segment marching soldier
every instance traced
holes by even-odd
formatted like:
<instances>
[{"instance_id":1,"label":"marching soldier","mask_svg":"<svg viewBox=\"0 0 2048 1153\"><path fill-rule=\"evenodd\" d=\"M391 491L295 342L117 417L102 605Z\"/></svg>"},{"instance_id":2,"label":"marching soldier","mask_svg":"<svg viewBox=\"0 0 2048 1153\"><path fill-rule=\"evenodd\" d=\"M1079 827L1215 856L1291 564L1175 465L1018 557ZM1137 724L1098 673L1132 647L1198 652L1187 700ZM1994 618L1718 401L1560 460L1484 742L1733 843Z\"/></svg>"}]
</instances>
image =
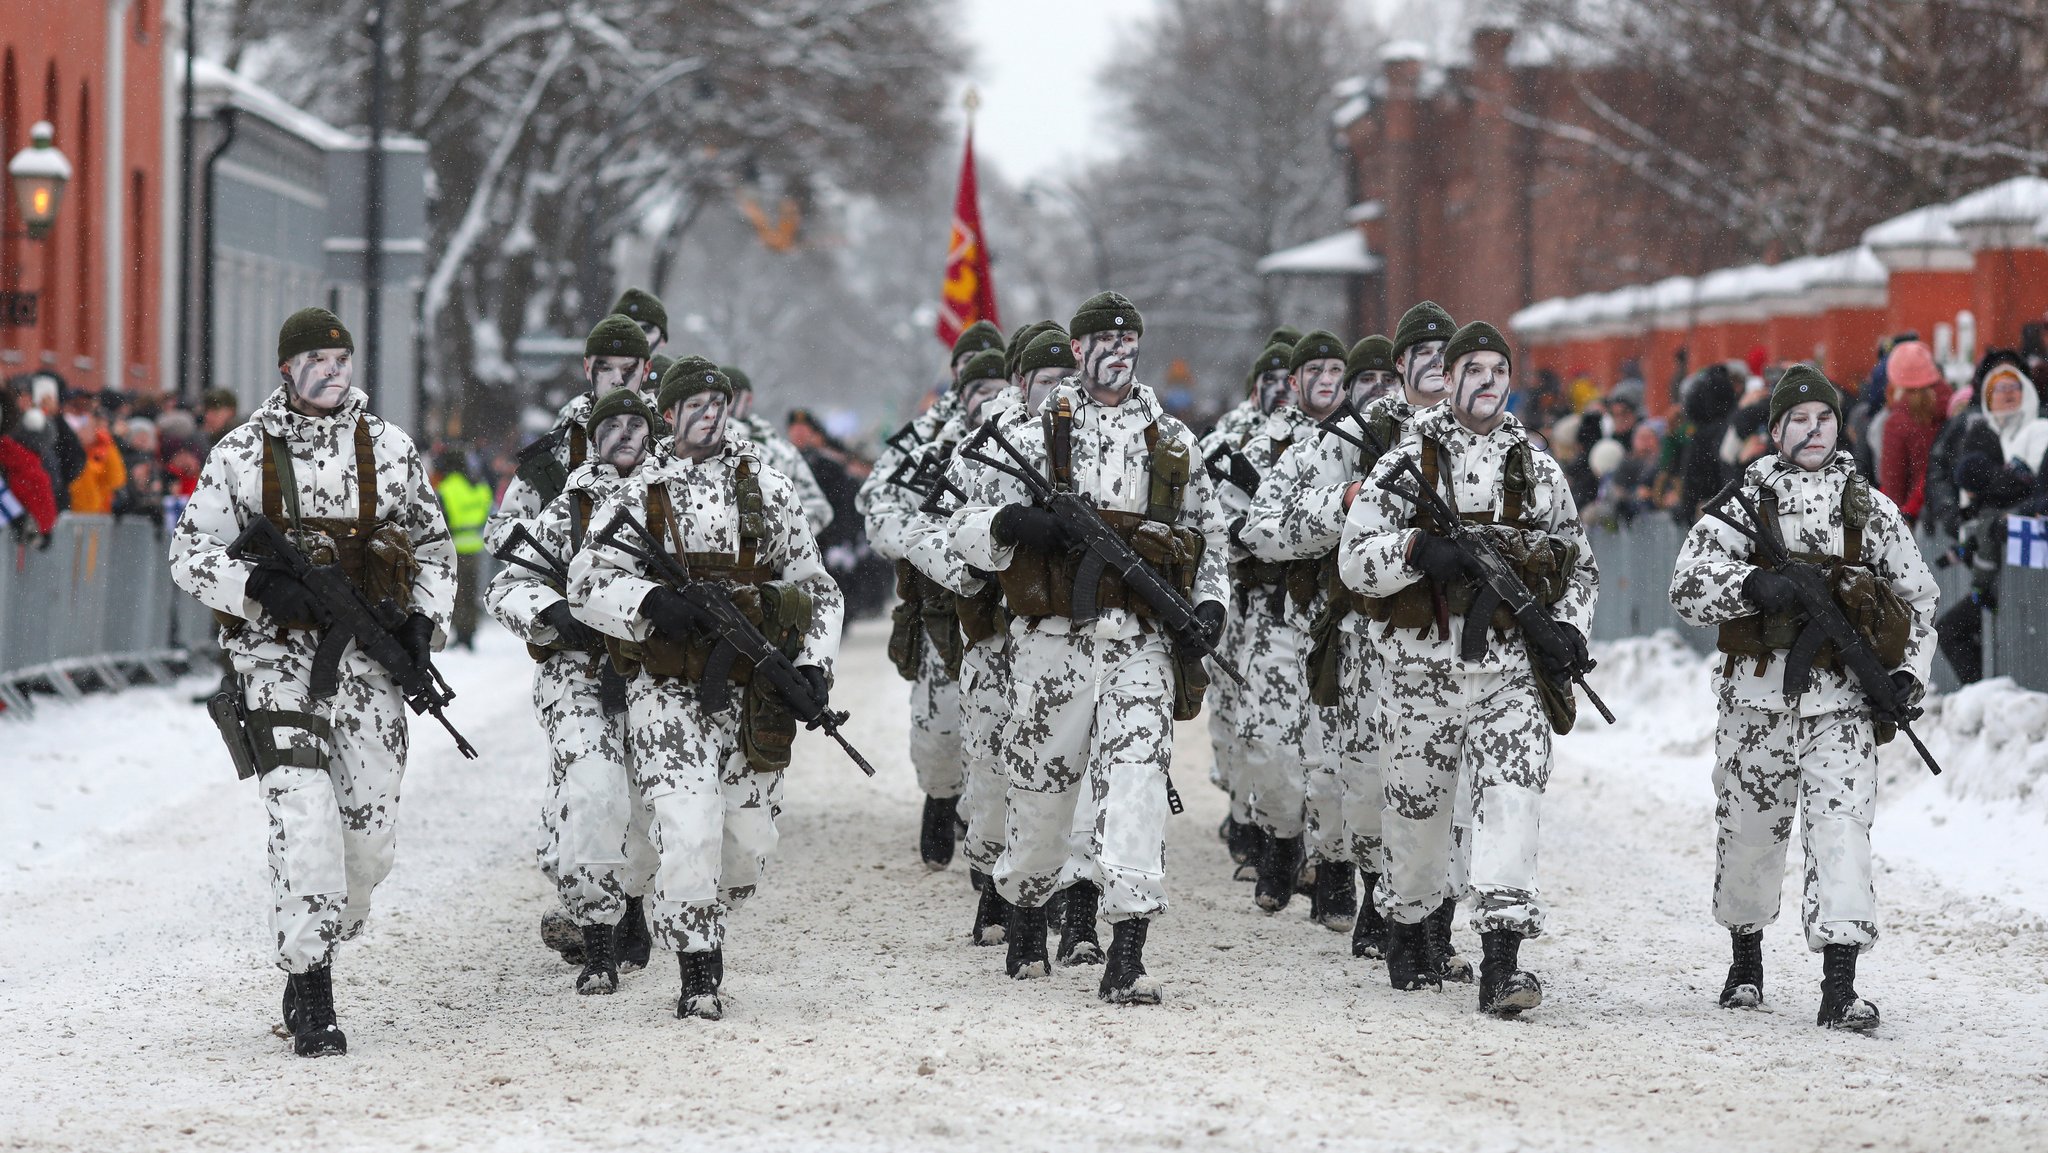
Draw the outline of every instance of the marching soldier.
<instances>
[{"instance_id":1,"label":"marching soldier","mask_svg":"<svg viewBox=\"0 0 2048 1153\"><path fill-rule=\"evenodd\" d=\"M965 765L962 747L960 691L956 673L936 646L924 643L924 611L916 571L905 559L904 518L884 497L910 453L933 441L959 411L957 384L969 361L980 352L1003 349L1002 333L988 321L977 321L958 336L950 357L950 376L955 385L888 442L856 497L873 551L896 565L900 603L896 609L888 651L900 676L912 682L910 759L925 799L920 823L919 854L926 866L935 871L947 869L955 853L961 795L965 787Z\"/></svg>"},{"instance_id":2,"label":"marching soldier","mask_svg":"<svg viewBox=\"0 0 2048 1153\"><path fill-rule=\"evenodd\" d=\"M1390 943L1387 960L1390 982L1399 990L1440 983L1428 921L1450 895L1452 795L1464 764L1474 794L1470 882L1484 951L1478 992L1481 1011L1510 1016L1541 1004L1541 982L1518 967L1519 944L1542 931L1544 912L1536 875L1538 814L1551 763L1551 731L1569 728L1570 670L1584 666L1584 640L1597 592L1597 572L1562 471L1548 455L1532 449L1520 424L1507 410L1511 368L1507 342L1492 326L1478 321L1456 330L1441 354L1449 369L1450 399L1412 418L1409 436L1385 455L1355 495L1340 543L1340 575L1351 591L1382 601L1384 666L1379 679L1385 799L1382 817ZM1382 485L1412 475L1412 464L1426 488L1439 491L1460 521L1485 534L1559 623L1557 651L1535 651L1510 614L1499 610L1478 632L1484 650L1473 660L1463 651L1463 617L1476 604L1499 604L1479 591L1475 561L1423 507Z\"/></svg>"},{"instance_id":3,"label":"marching soldier","mask_svg":"<svg viewBox=\"0 0 2048 1153\"><path fill-rule=\"evenodd\" d=\"M754 389L750 377L736 366L718 366L731 382L734 390L734 402L730 420L731 430L756 444L764 462L790 479L796 490L810 530L814 538L832 523L834 511L808 463L786 435L767 420L753 413Z\"/></svg>"},{"instance_id":4,"label":"marching soldier","mask_svg":"<svg viewBox=\"0 0 2048 1153\"><path fill-rule=\"evenodd\" d=\"M1098 994L1112 1003L1158 1003L1162 992L1141 959L1151 920L1166 909L1163 872L1173 720L1193 717L1204 673L1191 641L1213 643L1225 620L1224 527L1193 436L1134 375L1143 323L1136 307L1119 294L1104 291L1084 302L1068 327L1080 373L1053 389L1040 420L1013 426L1020 467L1038 470L1054 488L1082 496L1192 604L1202 637L1167 637L1122 579L1105 574L1096 589L1099 617L1076 628L1068 595L1081 562L1063 520L1035 502L1023 480L983 465L965 473L967 499L952 519L953 544L969 565L997 575L1011 613L1012 708L1001 737L1009 785L1006 841L994 878L1011 911L1006 969L1014 979L1047 974L1045 905L1072 868L1070 837L1084 782L1095 805L1091 867L1113 935Z\"/></svg>"},{"instance_id":5,"label":"marching soldier","mask_svg":"<svg viewBox=\"0 0 2048 1153\"><path fill-rule=\"evenodd\" d=\"M286 318L276 349L282 383L250 418L216 443L172 538L170 557L175 582L217 613L223 647L232 659L268 820L275 963L287 973L283 1016L299 1057L346 1053L333 1005L332 968L338 944L360 933L376 886L390 871L408 728L404 694L389 671L350 642L333 670L322 670L318 654L330 625L321 598L276 558L236 559L227 551L250 523L265 517L315 564L335 566L373 603L389 597L407 613L395 634L416 665L444 643L453 599L455 551L427 473L407 433L369 413L366 395L352 386L353 340L339 319L323 308L306 308ZM339 681L329 696L315 695L326 675Z\"/></svg>"},{"instance_id":6,"label":"marching soldier","mask_svg":"<svg viewBox=\"0 0 2048 1153\"><path fill-rule=\"evenodd\" d=\"M1693 525L1678 558L1670 589L1673 606L1689 623L1716 628L1723 659L1716 687L1720 717L1716 735L1717 853L1713 914L1731 934L1733 960L1719 1001L1724 1008L1756 1008L1763 1001L1762 930L1777 919L1785 858L1795 812L1803 808L1804 885L1803 920L1808 947L1824 955L1818 1025L1866 1032L1878 1026L1879 1010L1853 988L1857 959L1879 936L1869 846L1876 785L1875 746L1893 736L1889 717L1879 716L1830 644L1822 647L1807 670L1791 669L1803 622L1797 590L1789 578L1767 567L1738 529L1709 515ZM1788 369L1771 393L1768 430L1775 452L1752 463L1737 484L1765 524L1749 523L1751 531L1776 531L1796 558L1823 567L1844 614L1889 670L1897 695L1907 708L1918 703L1932 662L1937 586L1898 508L1860 476L1847 453L1838 451L1842 412L1839 391L1823 374L1803 364Z\"/></svg>"},{"instance_id":7,"label":"marching soldier","mask_svg":"<svg viewBox=\"0 0 2048 1153\"><path fill-rule=\"evenodd\" d=\"M587 336L581 370L590 386L563 405L550 432L527 445L518 455L518 469L485 526L485 544L495 556L505 550L516 527L537 535L542 512L565 490L569 476L591 461L588 420L595 399L621 388L637 388L645 376L650 355L647 330L665 335L666 314L652 296L631 288L620 298L620 307L634 312L615 312L600 320ZM551 888L561 893L560 830L554 820L562 805L560 771L568 762L558 757L552 763L535 856ZM545 911L539 928L543 942L572 965L584 965L584 932L565 906ZM638 897L633 897L627 915L620 920L629 936L620 950L629 957L645 958Z\"/></svg>"},{"instance_id":8,"label":"marching soldier","mask_svg":"<svg viewBox=\"0 0 2048 1153\"><path fill-rule=\"evenodd\" d=\"M491 583L487 600L492 615L524 641L536 662L532 691L535 708L551 750L550 790L543 826L549 835L546 860L566 915L578 927L582 946L577 991L586 995L616 992L620 967L645 968L652 951L642 905L656 866L648 835L648 812L632 782L626 711L626 681L610 664L602 636L575 616L566 597L567 566L598 527L591 520L614 486L633 476L652 445L654 415L636 389L622 386L595 402L583 427L591 458L576 468L533 526L531 544L515 545Z\"/></svg>"},{"instance_id":9,"label":"marching soldier","mask_svg":"<svg viewBox=\"0 0 2048 1153\"><path fill-rule=\"evenodd\" d=\"M576 615L613 639L614 659L639 666L628 687L627 726L636 786L652 810L650 836L659 859L647 911L657 944L678 954L682 988L676 1015L721 1018L726 913L753 893L777 840L774 813L797 722L764 679L735 663L730 700L705 699L700 679L715 645L701 611L646 560L607 540L602 528L570 564L569 598ZM728 428L731 382L699 357L672 363L658 397L674 432L669 448L642 465L635 482L614 487L592 522L608 528L630 516L653 538L620 538L632 549L660 548L695 580L718 582L771 642L790 650L814 700L826 701L843 608L838 588L824 568L791 484Z\"/></svg>"},{"instance_id":10,"label":"marching soldier","mask_svg":"<svg viewBox=\"0 0 2048 1153\"><path fill-rule=\"evenodd\" d=\"M652 406L659 385L660 369L654 362L660 358L660 350L668 344L668 317L662 302L650 293L636 287L630 287L623 291L609 313L625 316L636 324L642 332L649 349L648 359L637 387L643 392L645 400Z\"/></svg>"}]
</instances>

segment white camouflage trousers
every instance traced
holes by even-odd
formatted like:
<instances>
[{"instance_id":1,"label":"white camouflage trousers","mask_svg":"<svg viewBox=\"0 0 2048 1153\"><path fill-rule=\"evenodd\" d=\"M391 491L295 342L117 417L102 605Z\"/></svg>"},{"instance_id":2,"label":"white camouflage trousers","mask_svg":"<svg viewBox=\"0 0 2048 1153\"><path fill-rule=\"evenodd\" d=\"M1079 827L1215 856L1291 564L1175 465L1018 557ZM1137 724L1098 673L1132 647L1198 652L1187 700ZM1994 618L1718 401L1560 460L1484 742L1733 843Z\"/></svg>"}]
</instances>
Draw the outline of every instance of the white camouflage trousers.
<instances>
[{"instance_id":1,"label":"white camouflage trousers","mask_svg":"<svg viewBox=\"0 0 2048 1153\"><path fill-rule=\"evenodd\" d=\"M1210 782L1230 796L1230 818L1241 824L1253 823L1247 791L1244 787L1243 752L1237 729L1238 688L1233 680L1212 668L1204 705L1212 752ZM1231 614L1218 650L1238 668L1238 638L1242 630L1242 614Z\"/></svg>"},{"instance_id":2,"label":"white camouflage trousers","mask_svg":"<svg viewBox=\"0 0 2048 1153\"><path fill-rule=\"evenodd\" d=\"M1345 689L1337 711L1339 804L1349 859L1365 873L1384 874L1388 872L1381 830L1386 802L1384 782L1385 743L1380 718L1382 659L1373 652L1365 632L1348 628L1340 633L1340 680ZM1453 801L1451 857L1446 878L1451 896L1461 900L1469 895L1470 832L1472 808L1470 761L1461 757Z\"/></svg>"},{"instance_id":3,"label":"white camouflage trousers","mask_svg":"<svg viewBox=\"0 0 2048 1153\"><path fill-rule=\"evenodd\" d=\"M968 829L959 849L972 868L985 874L992 872L1004 845L1007 782L1002 763L1002 734L1010 713L1011 691L1010 640L1003 634L967 647L962 656L959 683L961 703L961 742L966 775L959 811Z\"/></svg>"},{"instance_id":4,"label":"white camouflage trousers","mask_svg":"<svg viewBox=\"0 0 2048 1153\"><path fill-rule=\"evenodd\" d=\"M1805 862L1802 911L1805 936L1811 950L1843 944L1869 949L1878 937L1870 843L1876 784L1874 732L1868 716L1844 710L1809 717L1724 703L1716 733L1717 861L1714 895L1714 914L1721 925L1742 932L1761 931L1778 917L1787 850L1793 823L1803 804L1802 844Z\"/></svg>"},{"instance_id":5,"label":"white camouflage trousers","mask_svg":"<svg viewBox=\"0 0 2048 1153\"><path fill-rule=\"evenodd\" d=\"M541 842L537 854L544 874L555 884L565 910L580 925L618 923L627 898L647 894L657 863L648 832L651 815L630 772L626 713L607 718L600 705L598 668L602 658L576 653L558 653L535 665L533 703L551 751L549 789L541 820Z\"/></svg>"},{"instance_id":6,"label":"white camouflage trousers","mask_svg":"<svg viewBox=\"0 0 2048 1153\"><path fill-rule=\"evenodd\" d=\"M1503 929L1528 937L1541 935L1545 911L1537 887L1540 802L1551 766L1551 730L1539 702L1532 672L1527 667L1489 674L1386 668L1383 673L1379 731L1385 752L1382 830L1386 866L1387 916L1406 924L1420 922L1457 891L1452 868L1454 796L1461 791L1461 765L1470 775L1472 814L1469 882L1474 900L1472 927L1481 933Z\"/></svg>"},{"instance_id":7,"label":"white camouflage trousers","mask_svg":"<svg viewBox=\"0 0 2048 1153\"><path fill-rule=\"evenodd\" d=\"M1013 708L1002 733L1008 809L1005 846L993 873L1002 897L1014 904L1036 908L1090 865L1102 892L1101 916L1110 921L1155 916L1167 907L1163 881L1165 827L1169 812L1165 785L1172 738L1172 668L1167 644L1159 636L1109 637L1041 632L1020 622L1012 631ZM1094 817L1084 854L1077 854L1077 824L1091 805Z\"/></svg>"},{"instance_id":8,"label":"white camouflage trousers","mask_svg":"<svg viewBox=\"0 0 2048 1153\"><path fill-rule=\"evenodd\" d=\"M269 826L268 858L273 898L271 920L278 968L298 974L332 963L337 942L354 938L362 928L375 886L388 876L393 863L400 788L408 747L407 713L401 693L383 668L352 648L340 663L339 691L326 701L312 701L309 690L316 631L293 631L233 655L248 709L308 712L326 719L332 727L327 770L282 765L258 777ZM320 740L308 730L279 727L278 744L292 748L319 748Z\"/></svg>"},{"instance_id":9,"label":"white camouflage trousers","mask_svg":"<svg viewBox=\"0 0 2048 1153\"><path fill-rule=\"evenodd\" d=\"M1250 683L1236 702L1237 732L1242 752L1241 788L1245 793L1253 822L1277 838L1296 838L1305 835L1312 714L1318 711L1306 699L1308 634L1288 621L1285 609L1275 614L1267 589L1252 589L1237 651L1238 667Z\"/></svg>"},{"instance_id":10,"label":"white camouflage trousers","mask_svg":"<svg viewBox=\"0 0 2048 1153\"><path fill-rule=\"evenodd\" d=\"M782 773L753 773L738 747L738 688L731 705L712 714L699 705L695 685L681 678L658 678L642 675L631 680L628 692L629 742L635 753L634 778L651 813L649 836L658 859L647 909L651 935L662 948L677 952L706 952L723 946L725 914L754 893L777 842L776 816Z\"/></svg>"},{"instance_id":11,"label":"white camouflage trousers","mask_svg":"<svg viewBox=\"0 0 2048 1153\"><path fill-rule=\"evenodd\" d=\"M921 646L919 677L912 685L910 757L921 791L928 796L943 798L960 796L965 784L962 742L962 707L960 683L948 675L936 648L928 639Z\"/></svg>"}]
</instances>

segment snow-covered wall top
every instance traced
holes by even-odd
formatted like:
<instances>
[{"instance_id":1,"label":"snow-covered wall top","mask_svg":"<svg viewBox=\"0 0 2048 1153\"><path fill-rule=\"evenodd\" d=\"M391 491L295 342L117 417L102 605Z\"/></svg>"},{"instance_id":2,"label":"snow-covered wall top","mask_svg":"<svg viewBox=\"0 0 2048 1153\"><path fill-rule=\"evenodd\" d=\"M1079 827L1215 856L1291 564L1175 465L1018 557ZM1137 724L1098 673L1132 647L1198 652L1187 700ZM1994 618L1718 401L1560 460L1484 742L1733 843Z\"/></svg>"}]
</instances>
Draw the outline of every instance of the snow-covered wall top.
<instances>
[{"instance_id":1,"label":"snow-covered wall top","mask_svg":"<svg viewBox=\"0 0 2048 1153\"><path fill-rule=\"evenodd\" d=\"M1897 248L1949 247L1961 249L1962 239L1949 222L1951 204L1938 204L1915 209L1865 230L1861 238L1863 245L1874 250Z\"/></svg>"}]
</instances>

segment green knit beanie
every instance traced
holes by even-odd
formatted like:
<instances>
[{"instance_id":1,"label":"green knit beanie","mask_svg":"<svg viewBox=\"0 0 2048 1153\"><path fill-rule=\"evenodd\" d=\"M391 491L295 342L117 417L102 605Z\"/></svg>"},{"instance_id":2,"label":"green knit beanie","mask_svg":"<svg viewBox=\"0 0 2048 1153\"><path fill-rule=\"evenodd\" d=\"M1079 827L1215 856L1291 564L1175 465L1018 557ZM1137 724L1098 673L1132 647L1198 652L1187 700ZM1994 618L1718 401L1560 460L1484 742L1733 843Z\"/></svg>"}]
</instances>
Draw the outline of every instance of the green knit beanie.
<instances>
[{"instance_id":1,"label":"green knit beanie","mask_svg":"<svg viewBox=\"0 0 2048 1153\"><path fill-rule=\"evenodd\" d=\"M1453 370L1461 357L1480 351L1499 352L1512 366L1512 355L1509 343L1497 328L1484 321L1474 321L1456 330L1447 343L1444 352L1444 363L1447 375Z\"/></svg>"},{"instance_id":2,"label":"green knit beanie","mask_svg":"<svg viewBox=\"0 0 2048 1153\"><path fill-rule=\"evenodd\" d=\"M674 358L661 354L654 354L649 361L649 370L658 388L658 382L674 362Z\"/></svg>"},{"instance_id":3,"label":"green knit beanie","mask_svg":"<svg viewBox=\"0 0 2048 1153\"><path fill-rule=\"evenodd\" d=\"M1842 418L1842 401L1839 389L1818 370L1801 362L1787 368L1772 391L1769 406L1769 426L1775 428L1782 416L1798 404L1810 401L1819 401L1827 405L1834 413L1839 424Z\"/></svg>"},{"instance_id":4,"label":"green knit beanie","mask_svg":"<svg viewBox=\"0 0 2048 1153\"><path fill-rule=\"evenodd\" d=\"M1005 352L1007 375L1016 375L1021 354L1037 336L1046 331L1058 328L1056 323L1049 320L1040 320L1013 330L1009 338Z\"/></svg>"},{"instance_id":5,"label":"green knit beanie","mask_svg":"<svg viewBox=\"0 0 2048 1153\"><path fill-rule=\"evenodd\" d=\"M657 397L657 410L664 416L673 411L676 405L688 397L704 391L718 391L730 399L733 394L731 382L712 361L698 356L686 356L676 360L663 374Z\"/></svg>"},{"instance_id":6,"label":"green knit beanie","mask_svg":"<svg viewBox=\"0 0 2048 1153\"><path fill-rule=\"evenodd\" d=\"M1114 291L1104 291L1093 295L1080 305L1068 327L1071 338L1078 339L1093 333L1112 330L1126 330L1142 335L1144 329L1142 318L1135 306L1126 296Z\"/></svg>"},{"instance_id":7,"label":"green knit beanie","mask_svg":"<svg viewBox=\"0 0 2048 1153\"><path fill-rule=\"evenodd\" d=\"M620 388L610 391L594 403L585 422L585 432L594 438L597 427L606 419L620 415L637 415L647 421L651 429L655 424L654 414L649 410L645 400L636 389Z\"/></svg>"},{"instance_id":8,"label":"green knit beanie","mask_svg":"<svg viewBox=\"0 0 2048 1153\"><path fill-rule=\"evenodd\" d=\"M650 356L650 347L643 331L631 318L622 314L614 313L600 320L587 336L584 355L588 357L607 356L622 356L645 360Z\"/></svg>"},{"instance_id":9,"label":"green knit beanie","mask_svg":"<svg viewBox=\"0 0 2048 1153\"><path fill-rule=\"evenodd\" d=\"M736 366L726 365L720 365L717 369L727 377L735 394L742 392L753 392L753 386L750 379L745 372Z\"/></svg>"},{"instance_id":10,"label":"green knit beanie","mask_svg":"<svg viewBox=\"0 0 2048 1153\"><path fill-rule=\"evenodd\" d=\"M1416 344L1439 340L1448 341L1457 327L1449 313L1434 302L1425 300L1411 307L1400 320L1392 344L1393 356L1397 359L1410 347Z\"/></svg>"},{"instance_id":11,"label":"green knit beanie","mask_svg":"<svg viewBox=\"0 0 2048 1153\"><path fill-rule=\"evenodd\" d=\"M1266 339L1266 345L1283 344L1291 348L1294 344L1298 343L1303 334L1301 330L1291 325L1282 325L1272 330Z\"/></svg>"},{"instance_id":12,"label":"green knit beanie","mask_svg":"<svg viewBox=\"0 0 2048 1153\"><path fill-rule=\"evenodd\" d=\"M1247 387L1255 386L1259 377L1269 371L1291 371L1292 345L1276 342L1268 345L1252 364L1247 374Z\"/></svg>"},{"instance_id":13,"label":"green knit beanie","mask_svg":"<svg viewBox=\"0 0 2048 1153\"><path fill-rule=\"evenodd\" d=\"M1351 348L1346 360L1345 377L1347 382L1366 371L1394 371L1393 343L1383 335L1372 335L1364 338Z\"/></svg>"},{"instance_id":14,"label":"green knit beanie","mask_svg":"<svg viewBox=\"0 0 2048 1153\"><path fill-rule=\"evenodd\" d=\"M963 388L972 382L980 380L1007 380L1004 355L1001 350L992 349L976 352L967 362L960 374L958 386Z\"/></svg>"},{"instance_id":15,"label":"green knit beanie","mask_svg":"<svg viewBox=\"0 0 2048 1153\"><path fill-rule=\"evenodd\" d=\"M1288 362L1289 371L1297 372L1310 361L1321 359L1335 359L1341 361L1346 358L1348 350L1341 338L1326 330L1318 329L1305 334L1295 345Z\"/></svg>"},{"instance_id":16,"label":"green knit beanie","mask_svg":"<svg viewBox=\"0 0 2048 1153\"><path fill-rule=\"evenodd\" d=\"M338 348L354 351L353 337L337 316L327 309L315 306L301 309L288 316L281 326L278 339L278 363L283 364L302 352Z\"/></svg>"},{"instance_id":17,"label":"green knit beanie","mask_svg":"<svg viewBox=\"0 0 2048 1153\"><path fill-rule=\"evenodd\" d=\"M988 350L1001 351L1004 346L1003 336L997 326L987 320L978 320L960 333L952 348L949 361L957 361L965 355Z\"/></svg>"},{"instance_id":18,"label":"green knit beanie","mask_svg":"<svg viewBox=\"0 0 2048 1153\"><path fill-rule=\"evenodd\" d=\"M638 324L654 324L666 340L669 333L668 316L661 302L651 294L639 288L627 288L610 311L617 314L622 314Z\"/></svg>"},{"instance_id":19,"label":"green knit beanie","mask_svg":"<svg viewBox=\"0 0 2048 1153\"><path fill-rule=\"evenodd\" d=\"M1018 356L1016 375L1028 374L1043 368L1052 367L1077 372L1078 364L1071 346L1071 337L1056 324L1033 338Z\"/></svg>"}]
</instances>

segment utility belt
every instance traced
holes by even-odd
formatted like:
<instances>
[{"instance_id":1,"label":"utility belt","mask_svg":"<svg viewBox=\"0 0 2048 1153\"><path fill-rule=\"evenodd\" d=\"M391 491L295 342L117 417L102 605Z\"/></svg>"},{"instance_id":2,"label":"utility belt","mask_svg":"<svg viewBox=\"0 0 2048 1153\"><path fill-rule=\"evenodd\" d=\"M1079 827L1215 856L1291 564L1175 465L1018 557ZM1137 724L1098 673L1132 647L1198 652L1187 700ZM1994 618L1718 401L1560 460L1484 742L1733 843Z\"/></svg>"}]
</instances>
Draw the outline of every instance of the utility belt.
<instances>
[{"instance_id":1,"label":"utility belt","mask_svg":"<svg viewBox=\"0 0 2048 1153\"><path fill-rule=\"evenodd\" d=\"M1240 614L1247 612L1253 599L1264 596L1269 612L1277 616L1285 611L1287 601L1292 601L1297 610L1304 609L1313 603L1322 587L1322 557L1284 561L1268 561L1255 558L1246 558L1231 562L1230 574Z\"/></svg>"},{"instance_id":2,"label":"utility belt","mask_svg":"<svg viewBox=\"0 0 2048 1153\"><path fill-rule=\"evenodd\" d=\"M330 763L331 725L325 717L296 710L248 710L238 684L223 689L208 700L207 709L227 746L239 780L263 776L281 765L326 771ZM280 731L302 730L313 736L317 743L310 747L292 747Z\"/></svg>"},{"instance_id":3,"label":"utility belt","mask_svg":"<svg viewBox=\"0 0 2048 1153\"><path fill-rule=\"evenodd\" d=\"M1824 554L1795 554L1795 559L1826 568L1828 586L1843 614L1886 667L1896 667L1904 662L1912 624L1911 608L1871 568ZM1777 656L1790 650L1808 623L1799 612L1751 614L1722 623L1717 630L1716 650L1724 654L1723 675L1731 677L1745 660L1754 659L1754 675L1764 676ZM1823 641L1813 661L1814 668L1840 673L1844 670L1840 655L1831 641Z\"/></svg>"},{"instance_id":4,"label":"utility belt","mask_svg":"<svg viewBox=\"0 0 2048 1153\"><path fill-rule=\"evenodd\" d=\"M1002 593L1012 615L1030 620L1051 616L1071 618L1073 588L1083 554L1077 547L1051 551L1020 543L1009 566L997 575ZM1196 574L1206 543L1200 532L1148 518L1145 514L1099 510L1099 515L1138 555L1152 565L1185 596L1192 596ZM1097 604L1101 610L1123 609L1134 613L1149 631L1153 613L1142 597L1132 594L1119 576L1106 570L1099 580Z\"/></svg>"}]
</instances>

